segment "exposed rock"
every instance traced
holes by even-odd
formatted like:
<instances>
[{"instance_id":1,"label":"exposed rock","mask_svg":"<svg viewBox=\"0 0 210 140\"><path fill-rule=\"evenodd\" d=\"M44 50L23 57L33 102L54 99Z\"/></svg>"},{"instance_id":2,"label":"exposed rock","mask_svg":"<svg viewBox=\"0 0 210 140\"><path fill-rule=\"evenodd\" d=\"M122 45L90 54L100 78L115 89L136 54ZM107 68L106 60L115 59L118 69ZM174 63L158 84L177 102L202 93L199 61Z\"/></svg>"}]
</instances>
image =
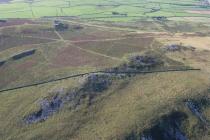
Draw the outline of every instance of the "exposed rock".
<instances>
[{"instance_id":1,"label":"exposed rock","mask_svg":"<svg viewBox=\"0 0 210 140\"><path fill-rule=\"evenodd\" d=\"M190 100L188 100L184 103L186 103L186 105L190 110L201 122L207 126L209 125L207 120L206 119L204 115L203 116L201 109L202 111L201 106L202 104L206 102L201 103L203 102L200 102L201 105L200 105L194 101Z\"/></svg>"},{"instance_id":2,"label":"exposed rock","mask_svg":"<svg viewBox=\"0 0 210 140\"><path fill-rule=\"evenodd\" d=\"M141 135L141 140L187 140L187 138L183 132L181 131L180 126L182 122L183 121L187 118L186 114L179 112L175 112L168 116L165 116L161 119L159 123L150 129L143 132L142 137Z\"/></svg>"},{"instance_id":3,"label":"exposed rock","mask_svg":"<svg viewBox=\"0 0 210 140\"><path fill-rule=\"evenodd\" d=\"M95 98L100 95L104 93L113 83L113 80L119 79L123 79L129 76L129 74L115 74L118 72L132 72L144 70L148 70L151 68L157 68L155 67L160 66L165 63L160 58L147 54L149 55L137 55L130 57L129 62L122 65L118 67L106 70L106 72L102 74L103 73L98 73L90 74L82 80L82 83L76 88L72 89L68 91L64 94L59 94L54 97L50 100L45 100L40 104L41 108L40 110L36 112L31 114L25 119L28 124L33 123L39 122L45 120L54 113L58 111L62 104L68 104L71 108L75 109L76 108L84 102L88 105L92 104Z\"/></svg>"},{"instance_id":4,"label":"exposed rock","mask_svg":"<svg viewBox=\"0 0 210 140\"><path fill-rule=\"evenodd\" d=\"M65 97L65 101L71 104L73 108L75 108L85 99L86 99L88 100L88 104L91 104L93 99L97 96L102 94L103 92L103 91L107 90L112 83L112 76L111 76L108 74L92 74L90 75L84 79L84 81L79 88L74 89L68 92L66 96Z\"/></svg>"},{"instance_id":5,"label":"exposed rock","mask_svg":"<svg viewBox=\"0 0 210 140\"><path fill-rule=\"evenodd\" d=\"M62 105L63 103L62 98L58 96L55 96L50 100L45 99L41 101L40 106L41 106L39 110L38 111L31 114L24 119L27 124L37 123L38 122L45 121L49 116L53 115L53 113L58 111Z\"/></svg>"},{"instance_id":6,"label":"exposed rock","mask_svg":"<svg viewBox=\"0 0 210 140\"><path fill-rule=\"evenodd\" d=\"M146 71L148 71L164 65L164 61L163 61L159 58L157 56L145 55L135 55L130 57L128 62L121 65L120 66L105 70L108 72L116 73L125 72L125 73L128 72ZM129 74L126 75L129 76ZM121 75L121 76L125 77L122 75ZM133 75L132 73L131 76Z\"/></svg>"},{"instance_id":7,"label":"exposed rock","mask_svg":"<svg viewBox=\"0 0 210 140\"><path fill-rule=\"evenodd\" d=\"M166 50L169 51L173 51L171 52L177 51L181 51L181 45L173 44L171 45L166 46Z\"/></svg>"},{"instance_id":8,"label":"exposed rock","mask_svg":"<svg viewBox=\"0 0 210 140\"><path fill-rule=\"evenodd\" d=\"M167 116L163 116L158 122L158 123L151 128L146 130L141 134L135 133L133 132L124 139L128 140L187 140L187 138L183 132L182 132L180 128L182 123L186 118L187 120L187 116L185 113L179 112L174 112Z\"/></svg>"},{"instance_id":9,"label":"exposed rock","mask_svg":"<svg viewBox=\"0 0 210 140\"><path fill-rule=\"evenodd\" d=\"M64 95L63 96L58 93L60 95L57 95L50 99L45 100L47 99L41 101L40 106L41 106L39 110L29 115L24 119L27 124L37 123L38 122L45 121L48 117L52 115L60 109L64 103L67 103L71 105L71 108L76 108L83 100L84 99L88 99L88 104L91 104L92 100L95 97L101 94L102 94L103 91L108 89L112 82L110 76L106 74L91 74L85 79L83 84L79 87L69 91Z\"/></svg>"},{"instance_id":10,"label":"exposed rock","mask_svg":"<svg viewBox=\"0 0 210 140\"><path fill-rule=\"evenodd\" d=\"M121 65L117 67L106 70L109 72L127 72L144 71L149 70L153 68L155 68L159 66L161 66L165 63L159 58L154 56L146 55L137 55L130 57L128 62Z\"/></svg>"},{"instance_id":11,"label":"exposed rock","mask_svg":"<svg viewBox=\"0 0 210 140\"><path fill-rule=\"evenodd\" d=\"M185 46L177 44L170 44L172 45L167 45L165 48L166 50L172 52L184 50L184 51L188 50L195 51L195 48L191 46Z\"/></svg>"},{"instance_id":12,"label":"exposed rock","mask_svg":"<svg viewBox=\"0 0 210 140\"><path fill-rule=\"evenodd\" d=\"M82 87L82 90L85 92L101 92L107 89L108 89L108 88L111 84L112 83L111 78L112 77L108 74L92 74L88 76Z\"/></svg>"},{"instance_id":13,"label":"exposed rock","mask_svg":"<svg viewBox=\"0 0 210 140\"><path fill-rule=\"evenodd\" d=\"M162 63L156 58L151 56L134 56L132 57L131 57L129 62L128 65L130 68L138 69L149 68L154 67Z\"/></svg>"}]
</instances>

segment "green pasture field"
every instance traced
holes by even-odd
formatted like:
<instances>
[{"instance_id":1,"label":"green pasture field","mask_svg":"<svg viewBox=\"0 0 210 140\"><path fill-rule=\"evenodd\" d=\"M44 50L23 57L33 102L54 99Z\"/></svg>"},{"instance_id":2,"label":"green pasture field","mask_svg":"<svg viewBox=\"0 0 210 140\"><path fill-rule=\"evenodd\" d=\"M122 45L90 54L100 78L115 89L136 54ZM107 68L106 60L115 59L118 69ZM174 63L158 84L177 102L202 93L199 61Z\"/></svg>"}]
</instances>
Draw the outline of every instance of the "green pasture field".
<instances>
[{"instance_id":1,"label":"green pasture field","mask_svg":"<svg viewBox=\"0 0 210 140\"><path fill-rule=\"evenodd\" d=\"M167 1L161 0L146 1L140 0L129 0L129 2L125 0L112 0L108 1L98 0L82 0L84 1L76 0L49 0L51 1L45 0L40 1L38 0L33 0L32 2L28 2L24 0L13 0L8 3L0 3L0 18L35 18L48 17L63 16L74 17L82 19L94 20L105 21L121 21L125 22L130 21L136 21L143 18L151 18L157 16L164 16L169 18L176 17L210 17L209 15L205 14L192 14L187 12L187 10L205 10L210 9L208 6L205 7L201 5L199 0L187 0L183 1L181 0L175 1L171 0ZM117 12L117 15L111 12Z\"/></svg>"}]
</instances>

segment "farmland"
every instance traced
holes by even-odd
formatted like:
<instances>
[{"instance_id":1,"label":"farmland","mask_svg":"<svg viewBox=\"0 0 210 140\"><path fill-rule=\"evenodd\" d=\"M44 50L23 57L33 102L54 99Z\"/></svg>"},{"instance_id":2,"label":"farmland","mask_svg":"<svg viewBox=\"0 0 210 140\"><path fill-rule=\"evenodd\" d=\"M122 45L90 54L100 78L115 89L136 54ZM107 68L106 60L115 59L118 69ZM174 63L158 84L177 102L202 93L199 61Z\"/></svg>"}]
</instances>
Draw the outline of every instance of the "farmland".
<instances>
[{"instance_id":1,"label":"farmland","mask_svg":"<svg viewBox=\"0 0 210 140\"><path fill-rule=\"evenodd\" d=\"M7 2L0 5L0 18L34 18L49 17L64 16L77 18L82 19L97 21L119 21L124 22L133 21L137 21L158 16L164 16L172 20L175 17L181 18L188 17L204 17L209 18L209 16L206 12L202 10L208 10L208 7L204 8L200 1L196 0L188 0L182 1L180 0L176 1L170 0L166 2L162 0L147 1L139 0L133 0L129 1L121 0L112 0L108 1L96 0L85 1L73 0L68 1L62 0L51 0L50 2L46 0L39 1L37 0L28 1L20 0L14 0Z\"/></svg>"},{"instance_id":2,"label":"farmland","mask_svg":"<svg viewBox=\"0 0 210 140\"><path fill-rule=\"evenodd\" d=\"M210 47L210 14L209 16L210 6L199 0L172 1L156 0L149 1L145 0L73 0L69 1L63 0L1 0L0 5L0 135L1 140L45 140L49 139L56 140L110 140L114 139L119 140L209 140L210 134Z\"/></svg>"}]
</instances>

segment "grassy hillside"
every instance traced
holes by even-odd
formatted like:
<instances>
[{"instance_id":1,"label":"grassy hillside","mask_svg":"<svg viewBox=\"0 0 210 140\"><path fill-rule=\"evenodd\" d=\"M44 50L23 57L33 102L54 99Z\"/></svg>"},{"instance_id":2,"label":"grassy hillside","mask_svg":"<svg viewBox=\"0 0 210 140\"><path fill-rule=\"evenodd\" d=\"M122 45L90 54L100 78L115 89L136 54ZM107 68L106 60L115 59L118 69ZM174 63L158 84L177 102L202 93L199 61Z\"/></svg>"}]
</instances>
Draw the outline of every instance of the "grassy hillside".
<instances>
[{"instance_id":1,"label":"grassy hillside","mask_svg":"<svg viewBox=\"0 0 210 140\"><path fill-rule=\"evenodd\" d=\"M4 139L48 139L48 138L55 139L59 138L64 139L123 139L133 131L142 132L144 128L148 128L151 126L151 122L156 120L161 116L173 110L178 110L177 106L184 106L183 100L189 97L192 97L201 94L209 87L205 85L209 82L205 75L195 72L187 72L185 73L177 73L155 74L141 76L119 83L104 93L103 97L99 97L92 105L82 104L75 110L70 110L68 104L63 107L64 108L47 120L47 121L36 124L28 125L24 125L23 121L23 117L37 108L37 105L40 99L47 96L51 96L52 90L58 90L61 88L68 88L74 85L75 81L69 80L53 84L16 91L15 92L5 93L1 95L1 120L3 120L1 123L1 137Z\"/></svg>"},{"instance_id":2,"label":"grassy hillside","mask_svg":"<svg viewBox=\"0 0 210 140\"><path fill-rule=\"evenodd\" d=\"M89 91L86 86L82 88L85 77L81 77L63 80L52 83L10 91L0 93L0 126L1 124L0 135L1 139L59 139L128 139L140 139L156 135L154 132L158 131L159 135L155 137L161 137L167 127L177 127L169 123L174 121L180 123L180 127L175 129L189 139L196 140L200 137L205 140L208 140L209 102L208 98L209 90L209 76L210 68L208 47L205 46L208 41L208 29L204 26L197 26L197 23L190 24L198 28L189 28L189 32L178 33L164 29L166 32L154 32L148 31L140 32L133 32L133 28L102 25L96 25L90 26L83 24L81 29L75 29L74 26L78 26L77 22L75 23L69 23L70 27L67 31L56 31L50 22L44 23L40 23L34 20L35 24L24 25L3 26L1 29L2 39L9 47L2 48L0 55L1 60L6 62L0 67L1 75L1 89L10 88L17 86L39 82L61 77L80 73L113 68L113 70L132 70L137 68L137 70L166 70L169 68L177 69L189 67L201 68L201 71L191 71L171 72L147 74L114 76L109 86L104 91ZM31 115L40 116L43 101L49 102L53 106L48 106L56 111L48 114L46 119L30 124L26 123L25 119ZM202 117L202 119L193 112L185 103L189 100L195 102L196 106L199 106L199 112ZM16 34L19 34L24 41L17 44L3 40L6 39L17 38ZM14 56L35 49L35 53L15 60ZM45 42L32 42L28 44L28 38L33 39L41 39ZM53 100L58 97L58 101L62 100L63 104L56 104ZM194 30L199 30L204 28L207 29L201 33L195 33ZM173 118L173 114L182 114L181 118ZM171 48L168 44L182 44ZM146 58L134 57L136 55L146 55ZM194 40L203 38L200 44ZM144 67L151 63L153 67L144 68ZM101 86L100 80L95 86ZM186 41L193 37L194 41ZM156 61L159 66L153 65ZM204 99L208 99L204 102L200 102ZM171 23L171 27L176 28ZM162 128L163 124L167 125ZM141 27L136 29L139 31ZM67 101L67 97L71 99Z\"/></svg>"},{"instance_id":3,"label":"grassy hillside","mask_svg":"<svg viewBox=\"0 0 210 140\"><path fill-rule=\"evenodd\" d=\"M156 0L151 1L141 0L112 0L108 1L96 0L74 0L70 1L58 0L35 0L31 2L23 0L13 0L9 2L5 0L0 3L0 125L0 140L45 140L49 139L56 140L170 140L209 140L210 136L210 77L210 45L209 6L203 4L197 0L172 1ZM61 23L67 27L64 29L56 28L56 22Z\"/></svg>"}]
</instances>

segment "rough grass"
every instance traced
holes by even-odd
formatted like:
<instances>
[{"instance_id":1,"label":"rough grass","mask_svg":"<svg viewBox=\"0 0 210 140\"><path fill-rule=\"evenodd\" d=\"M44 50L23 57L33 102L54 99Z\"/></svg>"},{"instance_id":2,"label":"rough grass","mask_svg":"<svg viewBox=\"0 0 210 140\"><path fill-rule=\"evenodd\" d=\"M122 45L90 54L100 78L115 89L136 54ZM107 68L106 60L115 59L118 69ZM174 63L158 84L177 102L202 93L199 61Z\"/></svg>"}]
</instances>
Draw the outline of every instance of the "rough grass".
<instances>
[{"instance_id":1,"label":"rough grass","mask_svg":"<svg viewBox=\"0 0 210 140\"><path fill-rule=\"evenodd\" d=\"M28 126L22 122L23 117L31 111L36 109L37 102L42 97L48 96L52 90L64 87L64 89L71 87L77 83L76 81L72 83L70 79L53 84L46 85L39 87L30 88L11 92L7 92L0 95L1 106L0 110L1 114L1 118L2 138L17 139L46 139L50 138L55 139L59 138L64 139L107 139L116 138L121 139L130 132L130 130L137 128L141 131L145 128L150 126L150 122L168 111L175 107L177 102L189 97L200 93L207 88L206 84L209 82L208 78L203 74L196 72L181 72L175 73L154 74L138 76L135 78L112 87L108 92L107 96L100 98L98 98L92 106L88 107L85 104L80 107L78 111L70 111L67 106L58 113L45 122L40 123Z\"/></svg>"},{"instance_id":2,"label":"rough grass","mask_svg":"<svg viewBox=\"0 0 210 140\"><path fill-rule=\"evenodd\" d=\"M16 36L12 36L14 35L6 36L8 35L4 36L0 35L0 48L1 52L3 50L9 49L7 48L17 47L22 45L26 45L35 44L44 43L51 42L51 40L41 39L28 37Z\"/></svg>"},{"instance_id":3,"label":"rough grass","mask_svg":"<svg viewBox=\"0 0 210 140\"><path fill-rule=\"evenodd\" d=\"M94 54L94 52L86 52L85 50L81 50L75 47L61 41L46 43L35 45L27 45L9 48L8 48L0 53L0 60L6 60L6 62L0 69L1 74L0 83L0 87L3 88L11 87L24 84L37 82L40 81L47 80L55 78L59 76L64 76L74 74L91 71L98 70L112 66L116 65L121 61L113 60L102 55L98 54ZM38 51L34 55L20 59L15 61L9 58L16 54L30 49L34 49L34 48Z\"/></svg>"},{"instance_id":4,"label":"rough grass","mask_svg":"<svg viewBox=\"0 0 210 140\"><path fill-rule=\"evenodd\" d=\"M93 71L103 67L109 67L117 65L117 62L107 58L117 57L121 58L128 53L140 53L149 49L156 51L161 45L158 41L154 41L154 37L161 36L159 38L162 43L170 43L176 39L180 40L187 43L183 45L195 45L202 50L195 50L197 51L166 52L167 56L182 63L177 63L168 59L167 63L171 65L179 65L183 63L192 67L201 68L201 71L159 73L140 75L116 82L107 91L103 92L102 96L97 97L90 106L85 99L76 110L72 110L67 104L57 113L44 122L28 125L23 122L23 118L27 115L39 109L39 101L45 97L51 97L55 91L63 89L65 91L75 88L80 84L81 80L76 78L24 89L0 93L0 139L18 139L23 140L44 139L85 139L89 140L100 139L123 139L133 132L140 133L147 129L151 128L162 116L166 115L175 110L180 110L186 113L189 117L185 124L185 133L191 139L201 138L205 140L209 139L208 133L204 135L196 125L200 124L198 120L183 104L184 99L200 97L209 87L210 82L209 77L210 68L209 61L209 51L203 50L207 48L208 41L208 37L200 39L196 42L197 37L187 36L187 39L182 36L170 36L166 33L162 34L161 33L141 34L139 39L134 38L139 33L126 35L125 32L111 31L119 28L112 27L108 29L85 26L84 29L76 31L69 30L65 32L60 32L62 37L71 41L92 40L98 40L100 41L76 42L73 49L70 42L61 40L35 45L24 43L17 44L12 41L0 52L0 60L7 58L19 52L33 48L36 48L39 52L34 55L14 62L10 61L0 68L0 87L3 88L36 81L83 72ZM195 31L194 26L190 26L186 29L176 23L161 27L161 23L151 22L132 23L132 28L127 24L119 25L125 29L129 28L132 30L141 29L145 26L146 30L151 31L156 29L164 31L169 29L164 27L174 27L168 32L181 31ZM28 31L22 34L26 35L39 36L45 36L54 38L55 34L39 32L44 28L33 29L29 32L26 26L20 26L18 31L11 28L5 32L10 34L16 32L21 33L23 29ZM115 37L128 37L130 38L114 41L101 41L99 39L112 38ZM209 108L205 108L203 112L205 116L209 119L210 113ZM81 1L86 3L95 2L95 0L89 1ZM200 26L196 30L207 28ZM194 2L190 0L188 2L180 1L180 3ZM123 9L118 8L119 12L124 12ZM23 40L27 42L28 38L24 37ZM82 51L78 46L84 49L88 49ZM174 7L176 7L176 2L173 3ZM46 0L44 4L49 4ZM122 0L121 2L126 3Z\"/></svg>"},{"instance_id":5,"label":"rough grass","mask_svg":"<svg viewBox=\"0 0 210 140\"><path fill-rule=\"evenodd\" d=\"M24 36L29 36L33 37L46 38L55 39L59 39L55 32L55 30L52 25L47 25L41 24L39 25L28 25L20 27L17 31L16 29L16 33L21 35Z\"/></svg>"},{"instance_id":6,"label":"rough grass","mask_svg":"<svg viewBox=\"0 0 210 140\"><path fill-rule=\"evenodd\" d=\"M97 52L105 54L109 56L119 57L121 58L126 55L130 53L139 52L140 52L146 49L151 49L153 44L154 39L151 37L145 38L137 37L135 38L129 37L126 38L117 40L106 41L90 42L83 42L75 43L75 45L77 45L85 49L91 50Z\"/></svg>"},{"instance_id":7,"label":"rough grass","mask_svg":"<svg viewBox=\"0 0 210 140\"><path fill-rule=\"evenodd\" d=\"M108 67L112 65L114 62L117 63L119 62L108 58L96 54L92 54L80 49L73 46L70 46L65 48L60 49L57 53L57 56L52 60L52 64L56 67L67 67L65 66L75 67L90 66L100 68L104 67Z\"/></svg>"},{"instance_id":8,"label":"rough grass","mask_svg":"<svg viewBox=\"0 0 210 140\"><path fill-rule=\"evenodd\" d=\"M115 32L111 31L108 29L102 29L99 27L92 27L81 25L76 24L72 24L68 23L69 25L69 29L64 31L59 32L64 39L67 40L73 41L96 40L110 39L117 38L122 36L127 32L121 32L119 31ZM77 26L79 26L82 28L80 29L76 29Z\"/></svg>"}]
</instances>

